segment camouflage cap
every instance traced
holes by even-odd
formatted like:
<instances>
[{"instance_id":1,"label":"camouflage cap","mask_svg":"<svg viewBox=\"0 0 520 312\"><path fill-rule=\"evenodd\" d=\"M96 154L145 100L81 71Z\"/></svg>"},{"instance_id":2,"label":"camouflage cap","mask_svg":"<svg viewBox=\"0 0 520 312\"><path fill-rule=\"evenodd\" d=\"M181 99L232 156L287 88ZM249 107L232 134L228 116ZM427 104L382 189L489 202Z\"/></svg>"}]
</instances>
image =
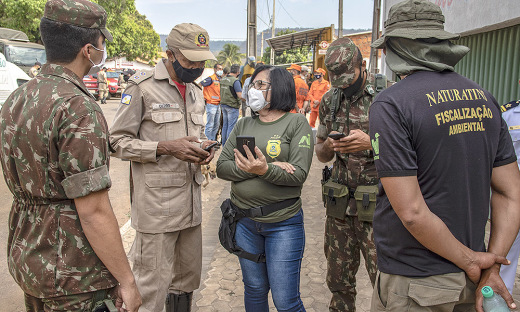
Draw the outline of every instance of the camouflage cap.
<instances>
[{"instance_id":1,"label":"camouflage cap","mask_svg":"<svg viewBox=\"0 0 520 312\"><path fill-rule=\"evenodd\" d=\"M87 0L48 0L46 3L43 17L53 21L69 24L80 27L95 29L99 29L103 34L107 40L112 41L113 37L112 36L106 27L107 15L106 11L99 5Z\"/></svg>"},{"instance_id":2,"label":"camouflage cap","mask_svg":"<svg viewBox=\"0 0 520 312\"><path fill-rule=\"evenodd\" d=\"M354 57L358 52L358 48L349 37L342 37L332 42L327 50L325 58L325 65L328 71L331 85L336 88L345 88L353 83L355 76L355 68L353 62Z\"/></svg>"},{"instance_id":3,"label":"camouflage cap","mask_svg":"<svg viewBox=\"0 0 520 312\"><path fill-rule=\"evenodd\" d=\"M439 6L426 0L406 0L392 6L389 11L388 17L384 24L385 34L380 38L371 44L372 47L380 49L384 47L386 40L390 37L397 37L411 39L418 39L435 38L441 40L459 39L459 35L448 32L444 30L444 26L445 18Z\"/></svg>"},{"instance_id":4,"label":"camouflage cap","mask_svg":"<svg viewBox=\"0 0 520 312\"><path fill-rule=\"evenodd\" d=\"M186 58L191 61L196 61L217 60L210 50L209 45L210 39L207 31L198 25L190 23L184 23L174 26L166 40L168 48L178 48Z\"/></svg>"}]
</instances>

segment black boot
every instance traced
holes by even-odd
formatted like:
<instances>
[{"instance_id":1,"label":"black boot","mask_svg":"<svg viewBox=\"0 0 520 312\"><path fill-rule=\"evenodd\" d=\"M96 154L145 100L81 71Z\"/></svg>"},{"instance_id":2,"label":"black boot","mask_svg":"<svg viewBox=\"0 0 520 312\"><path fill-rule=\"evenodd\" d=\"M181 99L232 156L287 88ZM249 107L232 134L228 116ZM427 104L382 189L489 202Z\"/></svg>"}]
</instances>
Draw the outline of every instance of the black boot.
<instances>
[{"instance_id":1,"label":"black boot","mask_svg":"<svg viewBox=\"0 0 520 312\"><path fill-rule=\"evenodd\" d=\"M192 296L193 292L190 293L176 294L170 293L167 295L165 304L166 312L191 312Z\"/></svg>"}]
</instances>

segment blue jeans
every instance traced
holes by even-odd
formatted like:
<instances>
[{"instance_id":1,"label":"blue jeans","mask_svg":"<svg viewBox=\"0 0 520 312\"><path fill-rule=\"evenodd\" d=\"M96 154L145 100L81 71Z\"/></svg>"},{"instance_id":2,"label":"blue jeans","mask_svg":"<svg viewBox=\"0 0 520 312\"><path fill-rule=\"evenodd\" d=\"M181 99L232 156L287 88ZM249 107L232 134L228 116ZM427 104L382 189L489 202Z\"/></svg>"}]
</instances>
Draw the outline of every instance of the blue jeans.
<instances>
[{"instance_id":1,"label":"blue jeans","mask_svg":"<svg viewBox=\"0 0 520 312\"><path fill-rule=\"evenodd\" d=\"M208 140L212 140L214 141L216 140L216 136L220 125L220 105L215 105L206 103L206 110L207 120L205 128L205 134L208 139Z\"/></svg>"},{"instance_id":2,"label":"blue jeans","mask_svg":"<svg viewBox=\"0 0 520 312\"><path fill-rule=\"evenodd\" d=\"M221 108L223 117L222 138L222 145L224 145L226 141L234 127L239 115L239 110L238 108L234 108L224 104L220 104Z\"/></svg>"},{"instance_id":3,"label":"blue jeans","mask_svg":"<svg viewBox=\"0 0 520 312\"><path fill-rule=\"evenodd\" d=\"M305 311L300 295L300 272L305 243L305 234L303 220L303 212L301 209L296 215L284 221L273 223L256 222L248 218L243 218L238 222L235 237L238 246L250 253L256 254L265 253L266 263L257 263L248 259L239 258L242 272L245 291L244 299L246 312L268 312L268 293L270 289L275 306L278 311L289 311L300 312Z\"/></svg>"}]
</instances>

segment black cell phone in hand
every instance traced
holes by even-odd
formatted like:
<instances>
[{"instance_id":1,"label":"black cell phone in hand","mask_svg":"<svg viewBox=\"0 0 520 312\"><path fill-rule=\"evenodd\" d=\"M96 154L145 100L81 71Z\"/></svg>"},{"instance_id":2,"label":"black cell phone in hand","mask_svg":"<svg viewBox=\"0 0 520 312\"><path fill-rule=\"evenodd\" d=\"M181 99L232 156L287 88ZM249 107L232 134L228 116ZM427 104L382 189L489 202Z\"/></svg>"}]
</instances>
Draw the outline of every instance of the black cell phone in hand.
<instances>
[{"instance_id":1,"label":"black cell phone in hand","mask_svg":"<svg viewBox=\"0 0 520 312\"><path fill-rule=\"evenodd\" d=\"M211 144L203 149L205 151L210 152L211 149L216 146L220 144L219 142L215 142Z\"/></svg>"},{"instance_id":2,"label":"black cell phone in hand","mask_svg":"<svg viewBox=\"0 0 520 312\"><path fill-rule=\"evenodd\" d=\"M237 148L243 156L247 158L247 155L243 146L244 145L246 145L249 149L255 158L256 158L255 149L255 137L253 136L237 136L236 139L236 144Z\"/></svg>"},{"instance_id":3,"label":"black cell phone in hand","mask_svg":"<svg viewBox=\"0 0 520 312\"><path fill-rule=\"evenodd\" d=\"M333 139L336 140L337 140L346 136L344 133L332 133L328 134L328 137Z\"/></svg>"}]
</instances>

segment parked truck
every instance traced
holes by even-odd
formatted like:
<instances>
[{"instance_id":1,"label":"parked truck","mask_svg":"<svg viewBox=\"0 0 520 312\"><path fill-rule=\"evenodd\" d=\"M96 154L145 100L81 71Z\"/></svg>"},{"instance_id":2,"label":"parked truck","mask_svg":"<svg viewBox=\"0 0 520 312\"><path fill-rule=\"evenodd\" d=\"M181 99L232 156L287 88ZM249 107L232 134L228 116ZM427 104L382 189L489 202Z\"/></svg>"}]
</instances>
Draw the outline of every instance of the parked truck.
<instances>
[{"instance_id":1,"label":"parked truck","mask_svg":"<svg viewBox=\"0 0 520 312\"><path fill-rule=\"evenodd\" d=\"M5 57L6 61L10 62L18 66L28 74L31 67L37 62L42 64L46 63L46 56L44 46L40 44L29 42L28 37L24 32L6 28L0 28L0 51Z\"/></svg>"}]
</instances>

